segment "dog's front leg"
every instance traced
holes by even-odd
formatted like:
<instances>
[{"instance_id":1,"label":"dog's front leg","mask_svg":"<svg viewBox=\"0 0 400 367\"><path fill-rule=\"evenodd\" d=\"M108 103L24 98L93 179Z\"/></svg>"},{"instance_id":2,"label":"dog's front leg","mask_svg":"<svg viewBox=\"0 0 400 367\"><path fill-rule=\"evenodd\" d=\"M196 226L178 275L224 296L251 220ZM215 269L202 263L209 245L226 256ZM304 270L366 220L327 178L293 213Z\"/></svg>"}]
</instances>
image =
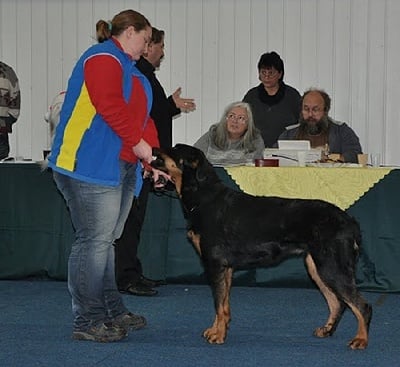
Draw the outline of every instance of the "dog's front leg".
<instances>
[{"instance_id":1,"label":"dog's front leg","mask_svg":"<svg viewBox=\"0 0 400 367\"><path fill-rule=\"evenodd\" d=\"M225 340L227 332L227 325L225 319L224 313L219 310L217 314L216 315L215 320L212 326L204 331L203 335L209 343L214 344L223 344Z\"/></svg>"},{"instance_id":2,"label":"dog's front leg","mask_svg":"<svg viewBox=\"0 0 400 367\"><path fill-rule=\"evenodd\" d=\"M202 256L201 253L200 239L201 239L200 235L195 233L193 230L189 230L187 233L187 235L189 239L192 243L194 247L198 253L200 257Z\"/></svg>"},{"instance_id":3,"label":"dog's front leg","mask_svg":"<svg viewBox=\"0 0 400 367\"><path fill-rule=\"evenodd\" d=\"M220 281L213 285L214 291L214 301L216 310L216 314L214 322L212 326L204 331L203 335L209 343L216 344L223 344L226 337L231 315L230 312L230 306L229 301L233 270L230 268L225 269L221 280L219 277Z\"/></svg>"}]
</instances>

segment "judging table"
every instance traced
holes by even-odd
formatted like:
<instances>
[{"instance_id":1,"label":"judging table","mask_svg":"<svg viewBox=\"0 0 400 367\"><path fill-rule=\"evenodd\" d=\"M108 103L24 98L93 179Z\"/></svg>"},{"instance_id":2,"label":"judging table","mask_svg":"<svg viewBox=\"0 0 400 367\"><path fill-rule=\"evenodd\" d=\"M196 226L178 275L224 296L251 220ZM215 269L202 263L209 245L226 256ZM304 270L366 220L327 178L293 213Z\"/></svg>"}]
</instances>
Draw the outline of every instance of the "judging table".
<instances>
[{"instance_id":1,"label":"judging table","mask_svg":"<svg viewBox=\"0 0 400 367\"><path fill-rule=\"evenodd\" d=\"M399 223L400 205L400 170L383 168L262 167L215 168L224 183L233 188L257 195L266 195L323 199L334 203L345 210L360 222L363 240L357 271L357 282L361 289L390 292L400 292L400 227ZM68 258L74 235L68 211L62 197L56 188L50 171L41 171L37 164L17 163L2 163L0 167L0 279L15 279L38 275L62 280L66 279ZM166 278L169 282L192 283L205 283L201 261L186 237L186 225L179 200L174 193L162 194L155 192L150 195L139 251L139 255L146 275L155 278ZM254 269L235 273L234 284L241 285L282 286L312 286L301 258L292 258L275 267Z\"/></svg>"}]
</instances>

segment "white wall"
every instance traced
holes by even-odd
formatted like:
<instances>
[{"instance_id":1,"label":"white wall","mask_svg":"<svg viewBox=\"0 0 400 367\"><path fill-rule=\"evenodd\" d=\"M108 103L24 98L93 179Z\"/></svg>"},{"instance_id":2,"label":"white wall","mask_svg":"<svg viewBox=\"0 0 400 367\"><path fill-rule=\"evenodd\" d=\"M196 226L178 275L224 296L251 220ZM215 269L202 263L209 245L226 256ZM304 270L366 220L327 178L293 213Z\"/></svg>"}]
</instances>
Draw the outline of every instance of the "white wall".
<instances>
[{"instance_id":1,"label":"white wall","mask_svg":"<svg viewBox=\"0 0 400 367\"><path fill-rule=\"evenodd\" d=\"M365 152L380 151L386 164L400 165L399 123L400 79L400 1L394 0L128 0L0 0L0 59L14 67L19 77L22 93L22 112L11 138L12 154L41 159L42 150L49 144L48 129L43 116L53 96L64 88L72 68L79 55L94 41L96 20L108 19L121 10L132 8L143 13L153 25L166 31L166 57L159 72L159 77L167 92L171 93L180 85L183 89L183 95L195 98L198 106L197 111L177 118L174 123L174 141L192 143L213 123L217 121L228 103L234 100L241 100L247 89L258 84L256 67L260 54L275 49L285 61L285 81L302 92L311 86L324 88L332 97L332 117L349 123L359 135Z\"/></svg>"}]
</instances>

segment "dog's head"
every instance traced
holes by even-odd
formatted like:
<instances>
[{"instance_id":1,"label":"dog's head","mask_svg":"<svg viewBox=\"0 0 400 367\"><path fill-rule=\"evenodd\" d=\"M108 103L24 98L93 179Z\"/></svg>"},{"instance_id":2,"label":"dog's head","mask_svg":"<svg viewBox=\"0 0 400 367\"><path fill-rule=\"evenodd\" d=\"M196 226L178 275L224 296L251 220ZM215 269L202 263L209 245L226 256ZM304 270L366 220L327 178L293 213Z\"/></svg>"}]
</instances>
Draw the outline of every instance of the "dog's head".
<instances>
[{"instance_id":1,"label":"dog's head","mask_svg":"<svg viewBox=\"0 0 400 367\"><path fill-rule=\"evenodd\" d=\"M197 191L205 182L214 181L218 180L217 176L213 169L212 165L210 164L202 151L192 146L184 144L177 144L172 148L163 150L161 149L153 149L153 154L155 158L151 164L155 168L163 171L170 175L178 194L182 197L182 191L185 190Z\"/></svg>"}]
</instances>

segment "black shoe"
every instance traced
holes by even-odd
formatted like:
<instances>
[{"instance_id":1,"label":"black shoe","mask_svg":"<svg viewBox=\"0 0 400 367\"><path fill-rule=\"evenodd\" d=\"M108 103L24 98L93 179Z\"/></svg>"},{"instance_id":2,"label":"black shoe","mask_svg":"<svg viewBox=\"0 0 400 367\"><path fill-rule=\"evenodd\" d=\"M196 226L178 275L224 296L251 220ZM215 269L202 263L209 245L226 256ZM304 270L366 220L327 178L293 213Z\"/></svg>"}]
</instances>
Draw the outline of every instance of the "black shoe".
<instances>
[{"instance_id":1,"label":"black shoe","mask_svg":"<svg viewBox=\"0 0 400 367\"><path fill-rule=\"evenodd\" d=\"M121 293L133 295L138 296L154 296L158 294L158 291L155 290L150 287L138 283L136 284L130 284L126 287L122 288L118 288Z\"/></svg>"},{"instance_id":2,"label":"black shoe","mask_svg":"<svg viewBox=\"0 0 400 367\"><path fill-rule=\"evenodd\" d=\"M155 280L147 278L146 277L142 275L139 279L137 283L138 284L139 284L152 288L167 284L165 280Z\"/></svg>"}]
</instances>

